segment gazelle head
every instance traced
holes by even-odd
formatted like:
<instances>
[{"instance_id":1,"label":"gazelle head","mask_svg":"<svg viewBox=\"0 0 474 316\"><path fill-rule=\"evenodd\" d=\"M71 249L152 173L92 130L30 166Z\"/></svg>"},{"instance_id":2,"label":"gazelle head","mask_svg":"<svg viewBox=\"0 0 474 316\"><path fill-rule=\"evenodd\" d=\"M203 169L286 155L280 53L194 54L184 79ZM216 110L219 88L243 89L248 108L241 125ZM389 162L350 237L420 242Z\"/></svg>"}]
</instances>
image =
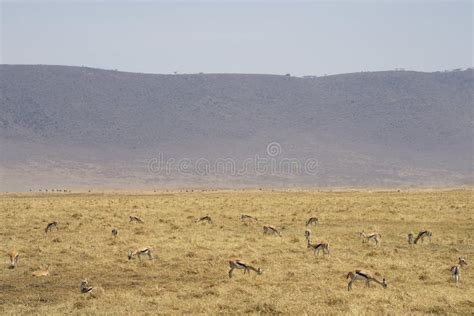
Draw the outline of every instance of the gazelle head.
<instances>
[{"instance_id":1,"label":"gazelle head","mask_svg":"<svg viewBox=\"0 0 474 316\"><path fill-rule=\"evenodd\" d=\"M256 272L257 272L258 276L259 275L263 274L263 270L260 268L258 268Z\"/></svg>"},{"instance_id":2,"label":"gazelle head","mask_svg":"<svg viewBox=\"0 0 474 316\"><path fill-rule=\"evenodd\" d=\"M467 265L467 263L465 259L463 258L465 257L459 257L459 263L457 263L461 266Z\"/></svg>"},{"instance_id":3,"label":"gazelle head","mask_svg":"<svg viewBox=\"0 0 474 316\"><path fill-rule=\"evenodd\" d=\"M128 259L131 260L133 256L133 253L130 249L128 252Z\"/></svg>"},{"instance_id":4,"label":"gazelle head","mask_svg":"<svg viewBox=\"0 0 474 316\"><path fill-rule=\"evenodd\" d=\"M366 236L365 235L364 229L363 231L359 232L359 236L362 237Z\"/></svg>"},{"instance_id":5,"label":"gazelle head","mask_svg":"<svg viewBox=\"0 0 474 316\"><path fill-rule=\"evenodd\" d=\"M382 283L383 288L387 288L388 285L385 278L383 278Z\"/></svg>"},{"instance_id":6,"label":"gazelle head","mask_svg":"<svg viewBox=\"0 0 474 316\"><path fill-rule=\"evenodd\" d=\"M81 279L81 287L87 286L88 282L87 279L83 279L82 281Z\"/></svg>"},{"instance_id":7,"label":"gazelle head","mask_svg":"<svg viewBox=\"0 0 474 316\"><path fill-rule=\"evenodd\" d=\"M10 257L9 269L14 269L17 265L19 257L19 256L18 252L14 251L10 251L12 252L8 253L9 259Z\"/></svg>"}]
</instances>

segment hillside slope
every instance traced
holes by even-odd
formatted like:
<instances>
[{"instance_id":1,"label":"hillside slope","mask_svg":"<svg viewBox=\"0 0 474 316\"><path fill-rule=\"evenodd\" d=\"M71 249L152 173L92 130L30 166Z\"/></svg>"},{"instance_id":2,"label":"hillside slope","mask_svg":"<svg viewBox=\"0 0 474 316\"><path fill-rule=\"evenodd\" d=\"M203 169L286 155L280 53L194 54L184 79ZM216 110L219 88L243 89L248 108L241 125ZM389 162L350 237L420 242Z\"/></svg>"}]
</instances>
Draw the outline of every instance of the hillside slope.
<instances>
[{"instance_id":1,"label":"hillside slope","mask_svg":"<svg viewBox=\"0 0 474 316\"><path fill-rule=\"evenodd\" d=\"M424 73L404 71L348 74L316 78L302 78L268 75L222 74L159 75L128 73L82 67L17 65L0 65L0 146L1 186L5 189L20 189L57 186L147 187L174 186L253 186L257 185L288 186L316 185L325 186L459 185L472 182L472 138L473 70L441 73ZM241 174L196 170L180 170L174 165L166 172L149 169L149 160L161 155L166 159L189 159L192 165L201 157L212 165L216 158L233 158L237 168L256 156L274 160L293 159L302 162L312 158L317 162L317 171L312 173L256 170L254 162ZM266 150L270 142L278 142L278 156L269 156Z\"/></svg>"}]
</instances>

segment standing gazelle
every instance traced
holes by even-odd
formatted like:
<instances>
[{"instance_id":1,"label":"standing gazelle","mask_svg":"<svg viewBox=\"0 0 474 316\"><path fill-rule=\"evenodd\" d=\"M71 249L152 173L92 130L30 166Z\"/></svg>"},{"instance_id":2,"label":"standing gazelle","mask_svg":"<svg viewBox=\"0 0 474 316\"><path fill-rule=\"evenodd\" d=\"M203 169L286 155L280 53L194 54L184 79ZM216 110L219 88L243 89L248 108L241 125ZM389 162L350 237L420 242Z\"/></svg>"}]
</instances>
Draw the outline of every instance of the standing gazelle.
<instances>
[{"instance_id":1,"label":"standing gazelle","mask_svg":"<svg viewBox=\"0 0 474 316\"><path fill-rule=\"evenodd\" d=\"M243 214L240 216L240 220L243 222L256 222L259 220L255 217L249 215Z\"/></svg>"},{"instance_id":2,"label":"standing gazelle","mask_svg":"<svg viewBox=\"0 0 474 316\"><path fill-rule=\"evenodd\" d=\"M304 235L307 242L309 243L311 240L312 233L310 229L306 229Z\"/></svg>"},{"instance_id":3,"label":"standing gazelle","mask_svg":"<svg viewBox=\"0 0 474 316\"><path fill-rule=\"evenodd\" d=\"M19 258L19 252L15 250L12 250L8 252L8 255L10 260L9 267L10 269L14 269L17 266Z\"/></svg>"},{"instance_id":4,"label":"standing gazelle","mask_svg":"<svg viewBox=\"0 0 474 316\"><path fill-rule=\"evenodd\" d=\"M56 221L54 221L50 223L49 222L45 229L45 233L51 232L54 227L57 231L58 229L58 222Z\"/></svg>"},{"instance_id":5,"label":"standing gazelle","mask_svg":"<svg viewBox=\"0 0 474 316\"><path fill-rule=\"evenodd\" d=\"M459 282L461 273L461 268L465 265L467 265L467 263L463 257L459 257L458 261L458 265L452 266L450 270L452 274L453 280L457 286Z\"/></svg>"},{"instance_id":6,"label":"standing gazelle","mask_svg":"<svg viewBox=\"0 0 474 316\"><path fill-rule=\"evenodd\" d=\"M89 293L94 290L94 287L92 287L88 286L88 282L87 279L83 279L85 280L81 280L80 289L81 294L84 294Z\"/></svg>"},{"instance_id":7,"label":"standing gazelle","mask_svg":"<svg viewBox=\"0 0 474 316\"><path fill-rule=\"evenodd\" d=\"M212 218L208 215L201 217L196 220L196 223L202 223L213 224Z\"/></svg>"},{"instance_id":8,"label":"standing gazelle","mask_svg":"<svg viewBox=\"0 0 474 316\"><path fill-rule=\"evenodd\" d=\"M142 224L144 223L142 219L137 216L129 216L129 220L130 224L132 222L134 222Z\"/></svg>"},{"instance_id":9,"label":"standing gazelle","mask_svg":"<svg viewBox=\"0 0 474 316\"><path fill-rule=\"evenodd\" d=\"M377 233L376 232L367 234L363 231L359 233L360 237L362 237L364 242L369 242L367 241L373 240L374 241L376 246L378 245L381 238L381 234Z\"/></svg>"},{"instance_id":10,"label":"standing gazelle","mask_svg":"<svg viewBox=\"0 0 474 316\"><path fill-rule=\"evenodd\" d=\"M152 249L147 247L144 248L142 248L135 251L129 250L128 255L128 259L132 261L133 257L137 256L141 262L141 256L143 255L147 255L151 261L153 258Z\"/></svg>"},{"instance_id":11,"label":"standing gazelle","mask_svg":"<svg viewBox=\"0 0 474 316\"><path fill-rule=\"evenodd\" d=\"M276 235L280 237L282 237L282 234L274 227L270 225L264 225L263 228L263 233L269 235Z\"/></svg>"},{"instance_id":12,"label":"standing gazelle","mask_svg":"<svg viewBox=\"0 0 474 316\"><path fill-rule=\"evenodd\" d=\"M414 234L410 232L408 235L408 244L412 245L414 242Z\"/></svg>"},{"instance_id":13,"label":"standing gazelle","mask_svg":"<svg viewBox=\"0 0 474 316\"><path fill-rule=\"evenodd\" d=\"M323 253L323 255L329 254L329 244L325 242L323 242L316 244L311 244L310 240L307 240L307 248L313 250L315 255L319 255L319 253L322 249Z\"/></svg>"},{"instance_id":14,"label":"standing gazelle","mask_svg":"<svg viewBox=\"0 0 474 316\"><path fill-rule=\"evenodd\" d=\"M315 225L319 224L319 221L317 217L310 217L306 222L306 226Z\"/></svg>"},{"instance_id":15,"label":"standing gazelle","mask_svg":"<svg viewBox=\"0 0 474 316\"><path fill-rule=\"evenodd\" d=\"M367 272L363 272L362 270L355 270L355 274L354 272L349 272L347 275L346 279L350 279L349 283L348 284L348 291L352 290L352 285L356 280L365 281L366 285L366 287L370 287L370 282L373 281L379 284L384 288L388 287L387 286L387 283L384 277L382 281L378 280Z\"/></svg>"},{"instance_id":16,"label":"standing gazelle","mask_svg":"<svg viewBox=\"0 0 474 316\"><path fill-rule=\"evenodd\" d=\"M263 272L264 271L260 268L253 268L255 267L249 265L238 259L236 260L229 260L229 265L230 269L228 273L229 274L229 278L232 278L232 274L234 270L235 269L244 270L244 274L246 273L250 273L250 269L251 270L255 271L258 275L261 275Z\"/></svg>"},{"instance_id":17,"label":"standing gazelle","mask_svg":"<svg viewBox=\"0 0 474 316\"><path fill-rule=\"evenodd\" d=\"M429 238L429 239L431 243L432 232L426 230L424 231L419 232L418 236L414 239L414 244L418 244L417 243L420 239L422 244L423 243L425 238Z\"/></svg>"}]
</instances>

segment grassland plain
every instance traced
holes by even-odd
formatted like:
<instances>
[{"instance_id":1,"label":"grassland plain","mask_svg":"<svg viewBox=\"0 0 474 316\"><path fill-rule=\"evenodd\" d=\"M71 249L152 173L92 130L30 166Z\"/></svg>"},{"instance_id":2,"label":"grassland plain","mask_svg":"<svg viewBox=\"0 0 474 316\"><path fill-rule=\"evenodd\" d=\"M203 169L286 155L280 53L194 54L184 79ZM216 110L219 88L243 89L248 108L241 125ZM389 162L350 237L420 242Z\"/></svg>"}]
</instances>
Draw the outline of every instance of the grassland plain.
<instances>
[{"instance_id":1,"label":"grassland plain","mask_svg":"<svg viewBox=\"0 0 474 316\"><path fill-rule=\"evenodd\" d=\"M382 314L472 314L474 310L474 210L472 190L396 192L274 192L265 190L140 194L85 194L1 195L0 202L2 223L0 227L1 249L4 260L0 272L0 314L37 313L41 314L150 313L176 314L187 313ZM348 292L346 274L357 268L365 269L387 279L388 287L384 289L375 283L367 290L362 282L354 284L353 291ZM321 225L312 227L314 241L329 241L331 254L316 256L307 249L304 236L305 220L314 215L319 217ZM227 276L229 258L239 258L265 270L262 275L235 272L232 280ZM144 246L153 247L156 260L128 261L127 250ZM428 229L433 232L433 242L410 246L406 239L407 233ZM450 266L456 263L459 256L465 256L469 265L463 270L459 288L450 281ZM358 234L360 230L381 232L383 238L379 247L361 242ZM78 292L81 278L88 278L90 285L100 287L96 295L83 295ZM17 269L7 269L7 251L13 248L21 252ZM282 237L263 236L262 225L267 223L281 229ZM47 264L51 264L51 276L36 279L31 273ZM259 224L245 224L238 219L242 213L257 216ZM195 224L194 219L207 213L213 218L214 224ZM60 230L46 234L43 228L54 219L58 221ZM137 215L144 219L144 224L129 223L128 215ZM111 231L115 226L119 231L117 238L113 238Z\"/></svg>"}]
</instances>

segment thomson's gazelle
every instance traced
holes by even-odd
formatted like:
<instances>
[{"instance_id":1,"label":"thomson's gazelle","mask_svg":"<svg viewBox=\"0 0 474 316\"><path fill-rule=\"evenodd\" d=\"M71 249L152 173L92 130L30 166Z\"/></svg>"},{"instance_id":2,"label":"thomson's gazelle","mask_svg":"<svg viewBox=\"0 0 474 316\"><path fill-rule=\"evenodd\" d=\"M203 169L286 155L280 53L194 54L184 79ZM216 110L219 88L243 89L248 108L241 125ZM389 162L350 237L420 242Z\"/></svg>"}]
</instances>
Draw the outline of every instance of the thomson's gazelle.
<instances>
[{"instance_id":1,"label":"thomson's gazelle","mask_svg":"<svg viewBox=\"0 0 474 316\"><path fill-rule=\"evenodd\" d=\"M206 223L211 224L213 223L212 218L208 215L201 217L196 220L196 223Z\"/></svg>"},{"instance_id":2,"label":"thomson's gazelle","mask_svg":"<svg viewBox=\"0 0 474 316\"><path fill-rule=\"evenodd\" d=\"M362 270L356 270L354 274L354 272L349 272L346 278L346 279L350 279L349 283L348 284L348 290L349 292L352 288L352 283L353 283L357 280L363 281L366 283L366 287L370 287L370 282L373 281L379 284L384 288L386 288L387 287L387 283L384 277L382 281L378 280L367 272L363 272Z\"/></svg>"},{"instance_id":3,"label":"thomson's gazelle","mask_svg":"<svg viewBox=\"0 0 474 316\"><path fill-rule=\"evenodd\" d=\"M381 234L377 233L376 232L367 234L363 231L358 234L363 238L363 242L373 240L375 243L375 245L378 245L381 238Z\"/></svg>"},{"instance_id":4,"label":"thomson's gazelle","mask_svg":"<svg viewBox=\"0 0 474 316\"><path fill-rule=\"evenodd\" d=\"M52 231L53 228L57 228L55 229L58 230L58 222L56 221L54 221L50 223L49 222L45 229L45 233L47 233L51 231Z\"/></svg>"},{"instance_id":5,"label":"thomson's gazelle","mask_svg":"<svg viewBox=\"0 0 474 316\"><path fill-rule=\"evenodd\" d=\"M408 242L410 245L414 243L414 237L413 233L409 233L408 236Z\"/></svg>"},{"instance_id":6,"label":"thomson's gazelle","mask_svg":"<svg viewBox=\"0 0 474 316\"><path fill-rule=\"evenodd\" d=\"M143 224L143 220L137 216L129 216L129 222L134 222Z\"/></svg>"},{"instance_id":7,"label":"thomson's gazelle","mask_svg":"<svg viewBox=\"0 0 474 316\"><path fill-rule=\"evenodd\" d=\"M307 242L307 248L313 250L315 255L318 254L319 256L319 252L322 250L323 251L323 255L329 254L329 244L325 242L323 242L316 244L311 244L309 239Z\"/></svg>"},{"instance_id":8,"label":"thomson's gazelle","mask_svg":"<svg viewBox=\"0 0 474 316\"><path fill-rule=\"evenodd\" d=\"M249 215L243 214L240 216L240 220L243 222L256 222L259 220L255 217Z\"/></svg>"},{"instance_id":9,"label":"thomson's gazelle","mask_svg":"<svg viewBox=\"0 0 474 316\"><path fill-rule=\"evenodd\" d=\"M232 278L232 274L234 270L235 269L244 270L244 274L246 273L250 273L250 269L251 270L255 271L258 275L261 275L263 272L264 271L260 268L254 268L254 267L247 264L242 261L237 259L238 260L231 260L229 261L229 265L230 269L228 275L229 273L229 278Z\"/></svg>"},{"instance_id":10,"label":"thomson's gazelle","mask_svg":"<svg viewBox=\"0 0 474 316\"><path fill-rule=\"evenodd\" d=\"M428 237L431 243L432 232L426 230L424 231L419 232L418 236L414 239L414 244L418 244L417 243L420 239L422 244L424 242L424 238Z\"/></svg>"},{"instance_id":11,"label":"thomson's gazelle","mask_svg":"<svg viewBox=\"0 0 474 316\"><path fill-rule=\"evenodd\" d=\"M19 258L19 255L18 251L14 250L12 250L8 252L8 255L10 260L9 267L10 269L14 269L17 266Z\"/></svg>"},{"instance_id":12,"label":"thomson's gazelle","mask_svg":"<svg viewBox=\"0 0 474 316\"><path fill-rule=\"evenodd\" d=\"M129 250L128 255L128 259L132 261L133 257L137 256L141 262L141 256L143 255L147 255L151 261L153 258L152 249L147 247L144 248L142 248L135 251Z\"/></svg>"},{"instance_id":13,"label":"thomson's gazelle","mask_svg":"<svg viewBox=\"0 0 474 316\"><path fill-rule=\"evenodd\" d=\"M81 280L80 289L81 294L89 293L94 290L94 288L89 286L88 287L88 283L87 279L83 279L85 280Z\"/></svg>"},{"instance_id":14,"label":"thomson's gazelle","mask_svg":"<svg viewBox=\"0 0 474 316\"><path fill-rule=\"evenodd\" d=\"M311 237L312 233L310 229L306 229L304 234L305 236L306 241L309 243L311 241Z\"/></svg>"},{"instance_id":15,"label":"thomson's gazelle","mask_svg":"<svg viewBox=\"0 0 474 316\"><path fill-rule=\"evenodd\" d=\"M453 280L454 281L456 285L458 285L460 278L461 272L461 268L465 265L467 265L467 263L463 257L459 257L458 265L452 266L450 270L452 274Z\"/></svg>"},{"instance_id":16,"label":"thomson's gazelle","mask_svg":"<svg viewBox=\"0 0 474 316\"><path fill-rule=\"evenodd\" d=\"M306 222L306 226L314 225L319 224L319 221L317 217L310 217Z\"/></svg>"},{"instance_id":17,"label":"thomson's gazelle","mask_svg":"<svg viewBox=\"0 0 474 316\"><path fill-rule=\"evenodd\" d=\"M263 227L263 233L265 234L272 235L276 235L281 237L282 236L280 232L274 227L270 225L266 225L264 226Z\"/></svg>"}]
</instances>

